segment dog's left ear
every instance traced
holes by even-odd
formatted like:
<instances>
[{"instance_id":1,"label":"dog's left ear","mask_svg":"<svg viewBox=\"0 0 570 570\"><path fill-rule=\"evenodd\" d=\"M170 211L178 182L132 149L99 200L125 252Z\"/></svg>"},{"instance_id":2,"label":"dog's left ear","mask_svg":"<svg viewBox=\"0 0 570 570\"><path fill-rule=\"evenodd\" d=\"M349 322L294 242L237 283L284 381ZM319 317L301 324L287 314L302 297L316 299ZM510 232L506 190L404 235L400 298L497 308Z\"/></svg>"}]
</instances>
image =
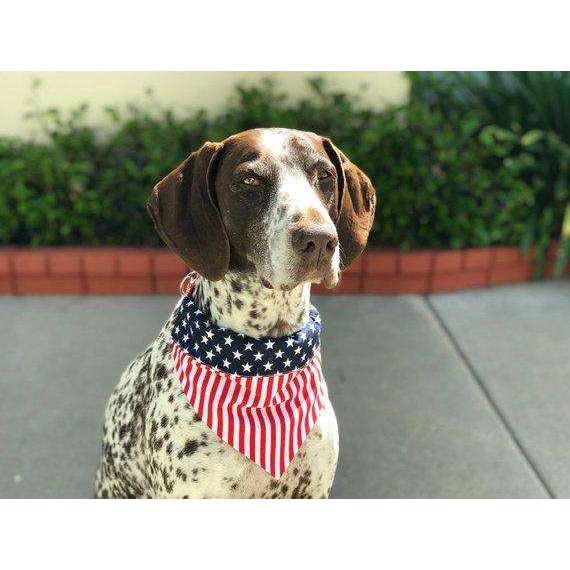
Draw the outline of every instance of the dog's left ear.
<instances>
[{"instance_id":1,"label":"dog's left ear","mask_svg":"<svg viewBox=\"0 0 570 570\"><path fill-rule=\"evenodd\" d=\"M337 218L335 222L339 238L342 269L346 269L354 259L358 257L365 248L374 217L376 202L376 192L368 177L356 166L327 138L323 138L323 145L337 172L339 196Z\"/></svg>"},{"instance_id":2,"label":"dog's left ear","mask_svg":"<svg viewBox=\"0 0 570 570\"><path fill-rule=\"evenodd\" d=\"M147 208L155 224L155 228L163 240L188 266L201 275L212 281L221 280L228 270L230 255L230 246L215 196L214 183L223 144L207 142L164 178L156 184L150 196Z\"/></svg>"}]
</instances>

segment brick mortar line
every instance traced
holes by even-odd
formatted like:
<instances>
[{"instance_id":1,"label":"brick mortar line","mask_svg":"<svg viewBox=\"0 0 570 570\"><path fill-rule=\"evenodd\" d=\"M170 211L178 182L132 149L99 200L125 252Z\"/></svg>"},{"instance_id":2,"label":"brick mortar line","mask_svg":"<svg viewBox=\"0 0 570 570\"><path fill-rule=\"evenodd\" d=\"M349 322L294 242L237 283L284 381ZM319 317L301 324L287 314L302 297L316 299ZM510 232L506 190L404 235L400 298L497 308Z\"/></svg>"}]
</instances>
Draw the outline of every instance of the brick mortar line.
<instances>
[{"instance_id":1,"label":"brick mortar line","mask_svg":"<svg viewBox=\"0 0 570 570\"><path fill-rule=\"evenodd\" d=\"M11 294L16 295L18 294L17 287L17 279L15 267L15 261L13 256L9 254L8 259L8 268L9 272L8 277L10 285L11 290Z\"/></svg>"},{"instance_id":2,"label":"brick mortar line","mask_svg":"<svg viewBox=\"0 0 570 570\"><path fill-rule=\"evenodd\" d=\"M149 264L150 283L151 289L151 295L157 295L157 280L158 280L156 272L155 256L150 252L148 252Z\"/></svg>"},{"instance_id":3,"label":"brick mortar line","mask_svg":"<svg viewBox=\"0 0 570 570\"><path fill-rule=\"evenodd\" d=\"M424 301L429 310L441 329L452 345L456 353L481 391L488 404L497 417L513 443L544 490L550 498L557 498L556 495L538 466L524 446L515 431L513 427L497 403L493 399L490 391L486 386L481 376L460 345L430 299L428 295L423 295Z\"/></svg>"}]
</instances>

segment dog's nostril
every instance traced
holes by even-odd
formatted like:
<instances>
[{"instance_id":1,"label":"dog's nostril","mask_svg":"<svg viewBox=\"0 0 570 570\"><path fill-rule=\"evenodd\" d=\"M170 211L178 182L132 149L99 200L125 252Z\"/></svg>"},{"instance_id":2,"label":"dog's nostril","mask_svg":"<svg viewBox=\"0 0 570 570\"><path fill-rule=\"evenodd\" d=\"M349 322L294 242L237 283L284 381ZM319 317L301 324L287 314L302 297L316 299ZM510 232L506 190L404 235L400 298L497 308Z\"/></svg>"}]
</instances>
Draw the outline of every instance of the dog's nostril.
<instances>
[{"instance_id":1,"label":"dog's nostril","mask_svg":"<svg viewBox=\"0 0 570 570\"><path fill-rule=\"evenodd\" d=\"M315 252L316 247L315 243L313 241L309 241L303 250L304 253L312 253L314 250Z\"/></svg>"}]
</instances>

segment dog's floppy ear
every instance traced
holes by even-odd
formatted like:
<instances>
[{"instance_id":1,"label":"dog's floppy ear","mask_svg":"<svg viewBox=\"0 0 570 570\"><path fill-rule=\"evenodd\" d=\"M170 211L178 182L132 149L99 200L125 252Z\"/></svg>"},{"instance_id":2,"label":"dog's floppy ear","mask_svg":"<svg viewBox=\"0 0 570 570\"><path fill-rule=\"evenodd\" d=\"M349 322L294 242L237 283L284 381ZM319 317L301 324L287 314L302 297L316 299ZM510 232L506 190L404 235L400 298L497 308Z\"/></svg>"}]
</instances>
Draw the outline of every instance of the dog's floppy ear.
<instances>
[{"instance_id":1,"label":"dog's floppy ear","mask_svg":"<svg viewBox=\"0 0 570 570\"><path fill-rule=\"evenodd\" d=\"M223 278L229 267L230 250L228 238L222 221L213 189L217 166L221 153L222 143L207 142L190 156L155 186L150 197L147 208L154 222L157 231L163 240L187 265L206 278L214 281Z\"/></svg>"},{"instance_id":2,"label":"dog's floppy ear","mask_svg":"<svg viewBox=\"0 0 570 570\"><path fill-rule=\"evenodd\" d=\"M339 196L337 217L335 221L339 238L342 270L347 268L353 260L359 256L366 245L374 217L376 202L376 192L369 179L359 168L349 161L347 157L327 138L323 138L323 144L326 152L335 167L337 172Z\"/></svg>"}]
</instances>

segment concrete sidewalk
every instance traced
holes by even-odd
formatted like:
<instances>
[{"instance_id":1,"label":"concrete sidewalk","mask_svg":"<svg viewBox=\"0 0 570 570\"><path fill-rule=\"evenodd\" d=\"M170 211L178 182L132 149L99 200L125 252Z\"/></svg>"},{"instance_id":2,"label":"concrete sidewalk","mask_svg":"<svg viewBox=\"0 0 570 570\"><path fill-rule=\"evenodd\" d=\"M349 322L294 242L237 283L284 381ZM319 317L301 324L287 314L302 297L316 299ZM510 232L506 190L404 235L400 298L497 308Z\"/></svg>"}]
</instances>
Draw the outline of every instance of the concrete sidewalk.
<instances>
[{"instance_id":1,"label":"concrete sidewalk","mask_svg":"<svg viewBox=\"0 0 570 570\"><path fill-rule=\"evenodd\" d=\"M389 297L361 296L315 298L324 320L324 365L330 393L338 415L341 437L341 456L332 495L341 498L498 497L570 497L570 282L566 280L425 297L412 295ZM106 400L125 365L153 339L176 301L170 297L0 297L0 497L90 497L100 444L101 420Z\"/></svg>"}]
</instances>

